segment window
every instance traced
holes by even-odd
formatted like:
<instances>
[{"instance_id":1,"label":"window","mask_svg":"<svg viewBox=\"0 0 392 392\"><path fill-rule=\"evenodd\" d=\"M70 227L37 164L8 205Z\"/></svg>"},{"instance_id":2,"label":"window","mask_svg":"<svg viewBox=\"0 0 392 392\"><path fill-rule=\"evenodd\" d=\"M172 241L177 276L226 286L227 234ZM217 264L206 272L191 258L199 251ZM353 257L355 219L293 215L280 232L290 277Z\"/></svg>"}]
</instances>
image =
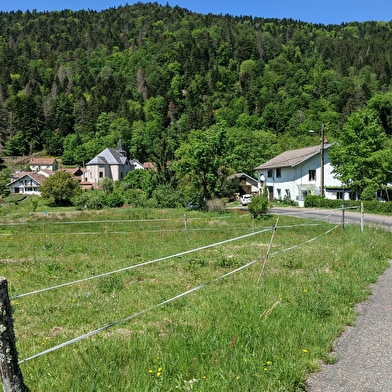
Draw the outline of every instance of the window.
<instances>
[{"instance_id":1,"label":"window","mask_svg":"<svg viewBox=\"0 0 392 392\"><path fill-rule=\"evenodd\" d=\"M277 189L277 195L278 199L281 199L281 189Z\"/></svg>"},{"instance_id":2,"label":"window","mask_svg":"<svg viewBox=\"0 0 392 392\"><path fill-rule=\"evenodd\" d=\"M273 172L270 168L267 173L267 176L270 178L274 177L273 176Z\"/></svg>"},{"instance_id":3,"label":"window","mask_svg":"<svg viewBox=\"0 0 392 392\"><path fill-rule=\"evenodd\" d=\"M287 199L291 199L291 194L289 189L285 189L285 196Z\"/></svg>"},{"instance_id":4,"label":"window","mask_svg":"<svg viewBox=\"0 0 392 392\"><path fill-rule=\"evenodd\" d=\"M103 178L103 172L100 171L99 174L99 178Z\"/></svg>"},{"instance_id":5,"label":"window","mask_svg":"<svg viewBox=\"0 0 392 392\"><path fill-rule=\"evenodd\" d=\"M336 193L336 198L339 200L343 200L343 192L341 191Z\"/></svg>"},{"instance_id":6,"label":"window","mask_svg":"<svg viewBox=\"0 0 392 392\"><path fill-rule=\"evenodd\" d=\"M277 168L276 171L276 177L279 178L281 177L281 168Z\"/></svg>"},{"instance_id":7,"label":"window","mask_svg":"<svg viewBox=\"0 0 392 392\"><path fill-rule=\"evenodd\" d=\"M309 181L316 181L316 170L309 170Z\"/></svg>"}]
</instances>

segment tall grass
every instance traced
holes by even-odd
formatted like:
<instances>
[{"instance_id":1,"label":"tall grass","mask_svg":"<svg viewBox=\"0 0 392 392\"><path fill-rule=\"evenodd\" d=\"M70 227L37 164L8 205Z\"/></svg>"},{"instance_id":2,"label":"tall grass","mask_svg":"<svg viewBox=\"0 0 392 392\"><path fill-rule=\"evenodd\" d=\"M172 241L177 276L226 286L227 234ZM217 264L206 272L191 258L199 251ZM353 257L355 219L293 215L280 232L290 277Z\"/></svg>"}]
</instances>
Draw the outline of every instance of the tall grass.
<instances>
[{"instance_id":1,"label":"tall grass","mask_svg":"<svg viewBox=\"0 0 392 392\"><path fill-rule=\"evenodd\" d=\"M339 227L323 236L332 226L328 224L305 226L303 220L281 217L267 262L259 279L276 217L254 221L247 215L235 213L224 215L188 212L188 233L184 228L184 210L139 211L128 209L89 214L31 214L22 219L23 226L1 225L0 240L0 274L8 278L11 296L119 269L194 249L266 228L265 232L236 241L171 258L137 268L49 291L12 300L17 346L21 360L68 340L134 314L140 315L93 336L21 364L26 384L33 391L304 391L307 374L318 369L318 360L331 361L329 354L333 341L355 318L354 305L367 297L369 287L386 268L391 253L390 234L378 228L366 228L363 235L356 226L347 226L343 232ZM260 261L224 278L219 277L253 260ZM199 289L161 306L157 305L200 285ZM303 244L288 251L283 250L296 244ZM305 244L306 240L318 236L316 240ZM137 215L143 222L135 221Z\"/></svg>"}]
</instances>

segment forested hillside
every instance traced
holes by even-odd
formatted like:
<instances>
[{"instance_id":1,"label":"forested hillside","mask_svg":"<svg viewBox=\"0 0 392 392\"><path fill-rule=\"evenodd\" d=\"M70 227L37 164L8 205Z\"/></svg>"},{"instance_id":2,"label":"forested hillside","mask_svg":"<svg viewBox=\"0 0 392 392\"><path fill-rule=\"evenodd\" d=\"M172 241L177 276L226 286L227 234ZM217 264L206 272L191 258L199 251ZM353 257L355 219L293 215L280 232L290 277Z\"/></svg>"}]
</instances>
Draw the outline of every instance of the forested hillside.
<instances>
[{"instance_id":1,"label":"forested hillside","mask_svg":"<svg viewBox=\"0 0 392 392\"><path fill-rule=\"evenodd\" d=\"M215 129L224 130L222 152L226 168L251 173L254 167L285 149L318 143L318 139L308 133L309 129L319 130L322 122L326 124L326 134L331 140L338 138L348 117L359 109L370 107L377 111L385 134L392 135L392 97L390 90L392 67L392 23L376 22L354 23L327 26L296 21L222 15L202 15L182 8L140 3L101 11L22 12L0 13L0 144L6 155L27 155L39 151L61 157L63 164L82 164L106 147L115 147L120 138L130 157L142 161L154 161L160 170L164 170L182 143L186 143L192 130L214 133ZM161 181L169 180L165 174Z\"/></svg>"}]
</instances>

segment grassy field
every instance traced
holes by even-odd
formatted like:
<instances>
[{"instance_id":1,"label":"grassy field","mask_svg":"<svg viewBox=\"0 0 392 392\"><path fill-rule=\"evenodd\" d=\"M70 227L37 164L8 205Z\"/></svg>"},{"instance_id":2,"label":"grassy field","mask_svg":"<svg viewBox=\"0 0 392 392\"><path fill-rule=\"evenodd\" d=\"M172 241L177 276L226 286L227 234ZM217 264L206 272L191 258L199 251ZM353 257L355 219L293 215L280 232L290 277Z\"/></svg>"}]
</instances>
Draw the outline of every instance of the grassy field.
<instances>
[{"instance_id":1,"label":"grassy field","mask_svg":"<svg viewBox=\"0 0 392 392\"><path fill-rule=\"evenodd\" d=\"M33 391L150 391L305 391L307 374L318 369L319 360L332 361L329 355L334 340L355 318L354 305L368 297L368 288L387 267L392 249L389 232L368 226L362 234L357 226L346 226L345 231L330 224L273 216L254 222L247 213L233 212L221 215L183 210L140 210L124 208L97 212L53 211L24 212L13 215L3 215L0 220L0 275L7 277L14 313L14 322L21 367L26 385ZM105 326L103 330L52 352L29 359L39 353ZM83 281L38 293L34 291L79 280ZM270 246L269 257L265 257Z\"/></svg>"}]
</instances>

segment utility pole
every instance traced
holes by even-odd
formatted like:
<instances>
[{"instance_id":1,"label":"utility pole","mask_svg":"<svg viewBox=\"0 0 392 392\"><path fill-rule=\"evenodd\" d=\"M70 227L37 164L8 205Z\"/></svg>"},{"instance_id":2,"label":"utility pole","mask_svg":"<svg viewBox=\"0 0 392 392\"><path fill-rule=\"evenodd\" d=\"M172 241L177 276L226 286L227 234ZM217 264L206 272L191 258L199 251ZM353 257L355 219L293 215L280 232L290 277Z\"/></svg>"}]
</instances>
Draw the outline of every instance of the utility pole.
<instances>
[{"instance_id":1,"label":"utility pole","mask_svg":"<svg viewBox=\"0 0 392 392\"><path fill-rule=\"evenodd\" d=\"M324 123L322 123L320 134L321 145L320 146L320 177L321 175L320 184L320 194L323 198L324 196L324 155L325 151L324 146L324 138L325 140L324 133ZM317 133L317 132L313 130L309 130L310 133Z\"/></svg>"},{"instance_id":2,"label":"utility pole","mask_svg":"<svg viewBox=\"0 0 392 392\"><path fill-rule=\"evenodd\" d=\"M321 168L320 166L321 172L321 180L320 184L321 196L324 197L324 150L324 123L322 123L321 129L320 134L321 132L321 139L320 156L320 160Z\"/></svg>"}]
</instances>

